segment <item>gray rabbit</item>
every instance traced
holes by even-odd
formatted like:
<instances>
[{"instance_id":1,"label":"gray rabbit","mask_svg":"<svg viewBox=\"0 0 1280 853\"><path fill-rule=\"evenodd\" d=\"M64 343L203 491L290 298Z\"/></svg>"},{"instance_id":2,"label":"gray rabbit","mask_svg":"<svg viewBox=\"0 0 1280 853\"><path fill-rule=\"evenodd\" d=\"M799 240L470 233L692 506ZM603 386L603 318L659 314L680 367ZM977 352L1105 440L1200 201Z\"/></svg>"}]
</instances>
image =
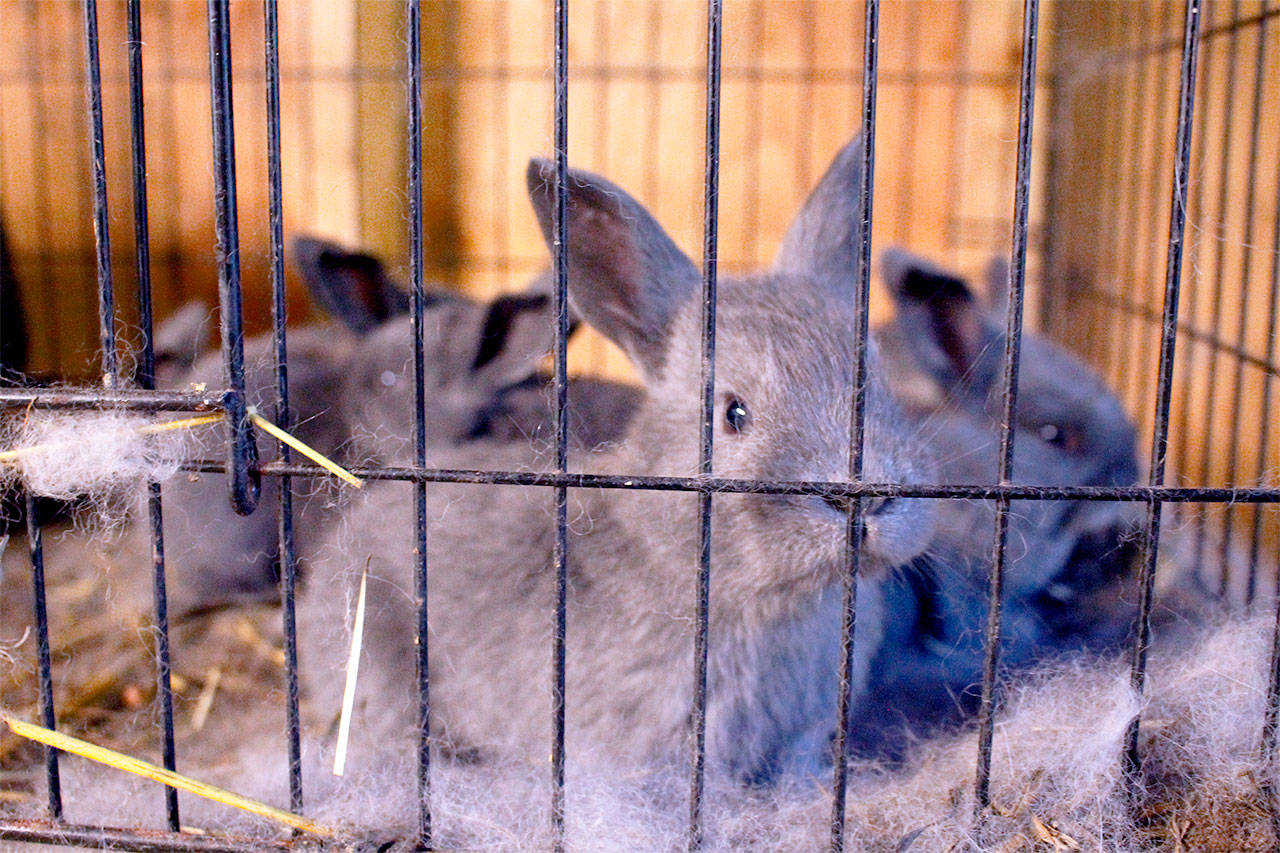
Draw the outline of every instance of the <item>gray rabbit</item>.
<instances>
[{"instance_id":1,"label":"gray rabbit","mask_svg":"<svg viewBox=\"0 0 1280 853\"><path fill-rule=\"evenodd\" d=\"M275 597L279 570L277 506L281 487L278 476L263 476L259 508L247 518L236 514L229 503L225 475L181 473L163 484L164 540L171 608L178 614L241 601L270 600ZM288 330L288 372L293 434L325 455L343 461L350 434L340 406L340 390L359 341L358 335L337 323L313 323ZM189 303L157 325L154 338L157 386L181 390L193 386L224 387L225 379L221 352L208 350L210 312L202 303ZM245 383L248 400L267 418L273 417L277 383L274 371L274 340L268 333L245 340ZM295 527L300 533L314 531L335 501L335 493L316 480L295 479ZM347 299L361 303L363 316L387 319L399 309L398 292L389 287L346 294ZM224 456L224 431L219 425L197 430L193 456L221 461ZM142 510L123 541L124 559L132 560L149 549L150 527ZM259 459L265 462L277 455L275 440L257 432Z\"/></svg>"},{"instance_id":2,"label":"gray rabbit","mask_svg":"<svg viewBox=\"0 0 1280 853\"><path fill-rule=\"evenodd\" d=\"M321 452L342 462L406 462L412 426L409 297L386 276L379 260L304 236L293 241L295 258L312 295L335 321L290 329L288 371L296 435ZM428 441L433 448L485 438L509 440L551 435L547 379L536 371L552 340L547 295L538 291L479 302L442 290L430 290L426 295L424 358L428 372ZM174 611L183 612L239 601L274 598L278 574L278 477L263 476L260 508L250 517L240 517L228 506L225 478L215 473L175 477L164 486L165 543ZM156 329L157 380L161 387L219 386L224 382L221 354L203 353L209 337L207 308L193 302L172 315ZM593 380L574 380L570 392L575 406L584 398L604 402L578 408L594 412L592 419L574 418L575 437L593 444L617 435L640 394L633 387ZM246 385L251 402L269 417L275 394L271 337L266 335L246 340ZM308 480L295 480L296 528L306 536L322 524L335 505L336 495ZM198 435L196 456L222 459L222 430L211 426ZM141 523L128 533L130 552L145 552L150 528ZM259 436L259 455L264 461L275 455L273 440Z\"/></svg>"},{"instance_id":3,"label":"gray rabbit","mask_svg":"<svg viewBox=\"0 0 1280 853\"><path fill-rule=\"evenodd\" d=\"M982 666L988 578L993 564L994 504L983 501L940 501L937 531L926 555L896 575L887 586L888 637L876 662L871 712L881 718L853 733L863 750L881 752L897 741L885 731L903 727L917 732L958 719L975 707ZM898 310L893 322L877 330L891 387L924 432L937 455L940 480L953 484L996 483L1004 348L1003 304L984 309L963 279L896 248L883 253L881 271ZM1133 504L1091 501L1014 501L1011 505L1001 659L1007 669L1063 652L1114 648L1132 626L1134 596L1123 594L1133 553ZM1134 429L1119 402L1090 368L1066 351L1035 333L1023 332L1013 470L1014 482L1047 485L1131 485L1138 479ZM997 304L1006 269L996 265L990 273Z\"/></svg>"},{"instance_id":4,"label":"gray rabbit","mask_svg":"<svg viewBox=\"0 0 1280 853\"><path fill-rule=\"evenodd\" d=\"M226 476L216 473L179 473L162 484L165 552L171 609L178 614L234 602L274 598L278 573L278 523L279 477L263 476L259 508L247 518L236 514L229 501ZM354 337L329 327L311 326L291 330L289 340L289 381L294 435L323 453L338 459L349 432L336 414L336 390L340 385L344 365L355 343ZM192 359L193 342L204 339L207 314L201 305L190 305L157 328L157 378L162 387L181 389L203 384L211 388L224 387L222 355L214 350ZM246 388L248 399L266 418L272 418L276 388L270 335L245 341ZM314 480L294 479L297 528L308 529L308 521L318 520L335 496ZM222 461L225 454L225 431L219 424L197 428L193 437L192 457ZM133 561L150 549L150 526L142 508L122 541L122 559ZM258 433L259 458L265 463L277 455L274 440Z\"/></svg>"},{"instance_id":5,"label":"gray rabbit","mask_svg":"<svg viewBox=\"0 0 1280 853\"><path fill-rule=\"evenodd\" d=\"M822 496L719 494L713 500L707 743L710 768L739 780L768 781L783 772L815 772L830 761L830 735L838 688L839 622L830 618L843 567L847 502ZM717 475L754 479L840 481L847 480L855 298L848 274L855 260L861 146L856 140L842 151L796 220L771 271L720 280L713 453ZM697 495L628 489L573 489L569 491L567 727L571 759L607 758L613 768L685 760L691 702L697 540ZM463 755L546 759L550 734L550 641L553 597L551 492L534 488L433 484L430 488L428 545L432 724L437 746ZM568 184L569 292L576 313L624 349L644 379L644 394L622 443L584 458L590 470L643 475L690 475L697 469L700 384L700 273L645 209L620 188L594 175L573 170ZM369 567L369 599L351 760L368 762L411 735L416 720L412 501L405 485L383 484L370 489L315 554L300 610L305 688L322 723L336 714L348 644L350 602L362 570ZM927 543L932 525L930 501L867 500L855 681L861 684L881 629L877 590L889 568L915 557ZM930 476L926 453L911 443L896 405L875 377L878 354L872 344L867 392L867 480L920 482ZM484 443L454 449L438 459L449 467L539 468L548 464L533 445ZM533 160L528 173L530 196L549 244L552 165Z\"/></svg>"},{"instance_id":6,"label":"gray rabbit","mask_svg":"<svg viewBox=\"0 0 1280 853\"><path fill-rule=\"evenodd\" d=\"M504 295L485 303L446 291L430 291L425 299L424 323L427 441L436 448L477 440L550 442L552 435L550 378L538 368L552 347L553 323L550 276L538 276L525 291ZM411 464L414 402L411 325L407 298L377 259L318 239L296 238L294 251L310 290L327 310L360 338L346 369L343 387L336 395L342 418L351 433L351 457L381 463ZM634 387L596 379L574 378L569 385L570 442L575 448L589 448L620 437L641 395ZM368 305L393 304L393 310L369 312ZM363 294L398 294L390 299Z\"/></svg>"}]
</instances>

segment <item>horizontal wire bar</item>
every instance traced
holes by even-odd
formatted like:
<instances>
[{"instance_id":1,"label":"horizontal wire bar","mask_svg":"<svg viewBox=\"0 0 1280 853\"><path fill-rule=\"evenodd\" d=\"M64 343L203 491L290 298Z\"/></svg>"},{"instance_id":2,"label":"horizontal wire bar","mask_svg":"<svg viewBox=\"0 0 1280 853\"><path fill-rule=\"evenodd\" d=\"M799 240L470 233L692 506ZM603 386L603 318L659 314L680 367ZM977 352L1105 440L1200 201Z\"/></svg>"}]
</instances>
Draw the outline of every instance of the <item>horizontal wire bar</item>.
<instances>
[{"instance_id":1,"label":"horizontal wire bar","mask_svg":"<svg viewBox=\"0 0 1280 853\"><path fill-rule=\"evenodd\" d=\"M600 488L753 494L814 495L855 498L887 497L947 499L1074 500L1129 502L1218 503L1280 503L1280 488L1255 488L1143 486L1074 486L864 483L821 481L776 481L723 478L630 476L626 475L482 470L352 466L349 470L361 478L377 480L437 482L467 484L585 488ZM253 469L264 475L319 477L333 476L318 466L297 464L285 465L273 462L258 465ZM199 473L225 473L225 463L212 460L198 460L181 464L180 470Z\"/></svg>"},{"instance_id":2,"label":"horizontal wire bar","mask_svg":"<svg viewBox=\"0 0 1280 853\"><path fill-rule=\"evenodd\" d=\"M0 388L0 410L8 408L28 408L44 410L121 410L147 412L196 412L223 408L228 392L221 390L198 392L134 390L102 390L90 388Z\"/></svg>"},{"instance_id":3,"label":"horizontal wire bar","mask_svg":"<svg viewBox=\"0 0 1280 853\"><path fill-rule=\"evenodd\" d=\"M253 853L266 850L295 850L295 846L283 841L205 836L119 828L61 824L39 821L0 821L0 840L36 844L85 847L142 853L165 851L169 853Z\"/></svg>"},{"instance_id":4,"label":"horizontal wire bar","mask_svg":"<svg viewBox=\"0 0 1280 853\"><path fill-rule=\"evenodd\" d=\"M1015 88L1019 82L1019 75L997 72L904 70L880 72L880 83L891 85L935 85L998 88ZM705 70L699 67L679 69L640 65L572 65L569 70L576 78L587 81L704 82ZM425 83L482 82L493 81L546 82L546 68L531 66L440 66L423 68L422 78ZM862 68L790 69L771 69L748 66L725 67L724 79L771 83L858 83ZM280 79L284 84L333 83L403 82L403 73L392 68L376 69L365 68L349 72L323 69L281 70ZM174 82L207 80L207 67L192 66L173 70L148 71L148 84L153 85ZM237 82L265 82L265 74L260 67L232 67ZM9 85L30 82L30 75L17 72L0 73L0 84ZM41 83L79 84L79 79L55 74L41 76ZM127 81L123 74L108 74L103 77L103 85L124 85Z\"/></svg>"}]
</instances>

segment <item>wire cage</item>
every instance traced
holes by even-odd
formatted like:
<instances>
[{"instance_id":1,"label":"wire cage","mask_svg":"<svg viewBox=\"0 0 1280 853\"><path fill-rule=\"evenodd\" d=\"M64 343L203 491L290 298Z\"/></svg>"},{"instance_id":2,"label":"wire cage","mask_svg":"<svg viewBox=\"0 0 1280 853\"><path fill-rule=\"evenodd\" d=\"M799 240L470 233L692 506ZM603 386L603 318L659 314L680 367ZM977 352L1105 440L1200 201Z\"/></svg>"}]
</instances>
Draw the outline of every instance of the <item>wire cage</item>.
<instances>
[{"instance_id":1,"label":"wire cage","mask_svg":"<svg viewBox=\"0 0 1280 853\"><path fill-rule=\"evenodd\" d=\"M689 743L682 847L708 846L706 756L714 501L730 494L818 495L839 501L849 517L840 595L842 671L830 717L837 757L859 746L850 694L861 538L868 515L890 500L989 505L994 524L967 532L991 563L967 639L980 638L980 675L962 706L977 739L963 780L974 834L1005 811L989 795L1002 689L1025 666L1002 620L1012 521L1047 502L1134 509L1133 559L1105 580L1130 622L1105 651L1125 654L1129 686L1144 692L1160 578L1174 561L1191 567L1186 583L1229 613L1255 613L1276 606L1280 450L1270 438L1280 287L1280 7L1272 2L930 2L587 0L404 3L364 0L166 2L0 2L0 113L0 215L4 218L0 406L13 420L40 409L72 419L98 412L225 412L218 446L180 465L188 476L223 476L235 511L272 517L279 600L251 616L259 652L233 664L278 711L288 809L305 815L298 628L295 602L309 506L299 498L327 473L284 447L262 460L251 419L253 357L270 372L269 418L286 429L307 427L307 402L287 378L304 323L318 318L286 253L286 236L315 234L366 248L407 280L414 343L403 355L414 387L406 464L353 465L360 478L400 481L413 513L420 725L412 775L416 813L399 841L429 849L441 838L429 720L427 494L444 483L550 490L556 604L548 614L551 712L545 811L550 847L566 848L566 600L572 593L572 490L660 490L697 496L696 598L691 604ZM713 456L717 280L768 264L828 158L857 133L863 140L853 269L855 309L848 478L800 482L718 477ZM569 341L569 165L598 171L634 191L702 270L701 382L698 469L680 477L580 472L570 463L571 376L635 382L623 353L589 330ZM170 623L164 484L145 482L131 525L144 531L153 602L131 654L155 670L148 683L84 679L89 601L73 592L82 567L46 561L46 527L65 528L24 495L6 554L0 659L8 666L0 710L94 738L117 716L135 723L124 744L182 772L191 715L223 677L194 668L217 626ZM992 471L983 482L875 482L862 472L868 331L895 315L883 290L872 286L876 257L902 244L975 279L993 255L1007 260L1007 295L993 324ZM439 286L485 299L518 290L548 267L544 241L521 190L528 156L553 155L551 246L550 460L544 470L462 470L434 465L424 315ZM1062 344L1102 374L1136 425L1141 469L1075 485L1025 479L1015 464L1024 338L1035 332ZM176 790L156 796L156 829L80 819L61 782L62 752L31 747L0 732L0 794L2 840L139 850L284 849L311 843L304 836L241 837L185 831ZM217 303L222 383L157 390L156 325L191 299ZM851 764L838 759L824 782L820 836L832 851L849 846ZM1280 654L1271 653L1265 712L1252 722L1262 768L1271 769L1280 696ZM1136 710L1113 766L1136 779L1149 739ZM1279 827L1270 778L1258 778L1249 807L1257 825ZM1043 843L1069 836L1037 821ZM1141 814L1134 825L1178 821Z\"/></svg>"}]
</instances>

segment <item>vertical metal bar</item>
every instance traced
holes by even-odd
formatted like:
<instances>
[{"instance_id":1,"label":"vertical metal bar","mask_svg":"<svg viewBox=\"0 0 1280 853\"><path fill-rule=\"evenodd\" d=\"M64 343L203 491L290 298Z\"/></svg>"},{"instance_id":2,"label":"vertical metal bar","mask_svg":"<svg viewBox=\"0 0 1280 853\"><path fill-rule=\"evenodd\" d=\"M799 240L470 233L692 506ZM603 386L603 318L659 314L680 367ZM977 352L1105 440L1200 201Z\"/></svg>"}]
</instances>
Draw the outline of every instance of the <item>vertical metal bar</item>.
<instances>
[{"instance_id":1,"label":"vertical metal bar","mask_svg":"<svg viewBox=\"0 0 1280 853\"><path fill-rule=\"evenodd\" d=\"M713 473L714 400L719 179L722 40L723 9L721 0L707 0L707 18L704 233L703 251L701 405L699 476L708 477ZM704 791L706 739L706 698L708 653L712 502L711 493L699 492L699 546L694 654L694 690L692 716L692 757L689 823L689 850L699 850L703 842L702 810Z\"/></svg>"},{"instance_id":2,"label":"vertical metal bar","mask_svg":"<svg viewBox=\"0 0 1280 853\"><path fill-rule=\"evenodd\" d=\"M127 28L129 92L131 125L130 130L133 177L135 244L139 307L139 321L142 328L143 340L142 362L138 382L145 389L154 389L155 365L153 338L153 316L149 240L142 55L142 41L140 15L140 0L129 0L127 11Z\"/></svg>"},{"instance_id":3,"label":"vertical metal bar","mask_svg":"<svg viewBox=\"0 0 1280 853\"><path fill-rule=\"evenodd\" d=\"M1266 798L1274 834L1280 838L1280 803L1277 803L1270 770L1275 765L1280 727L1280 593L1278 593L1270 665L1270 675L1261 746L1263 761L1263 792ZM1267 364L1275 364L1278 312L1280 308L1280 215L1274 221L1272 240L1266 359ZM1264 377L1264 388L1262 398L1262 421L1258 446L1256 477L1259 484L1263 483L1267 475L1267 456L1270 434L1270 414L1273 391L1272 376L1268 372ZM1255 575L1261 543L1263 505L1255 503L1250 548L1249 568L1250 578ZM1264 19L1260 24L1260 53L1267 23ZM1280 176L1276 188L1276 209L1280 211Z\"/></svg>"},{"instance_id":4,"label":"vertical metal bar","mask_svg":"<svg viewBox=\"0 0 1280 853\"><path fill-rule=\"evenodd\" d=\"M170 637L167 604L161 485L152 481L148 486L148 512L152 538L153 596L155 614L157 698L160 704L163 732L162 754L164 766L170 770L176 770L176 753L171 675ZM176 832L180 827L177 791L165 785L166 817L169 829Z\"/></svg>"},{"instance_id":5,"label":"vertical metal bar","mask_svg":"<svg viewBox=\"0 0 1280 853\"><path fill-rule=\"evenodd\" d=\"M1180 408L1178 422L1170 431L1177 443L1174 455L1179 480L1186 485L1204 485L1203 481L1192 483L1189 475L1194 463L1190 456L1198 444L1192 441L1191 417L1197 407L1183 404ZM1188 341L1184 351L1182 380L1177 397L1185 401L1196 399L1194 388L1198 362L1202 353L1209 364L1216 357L1212 347L1193 338ZM1186 307L1186 324L1194 329L1199 321L1199 301L1197 297L1202 278L1198 264L1192 262L1189 272L1189 297ZM1192 227L1192 235L1208 233L1203 224L1207 219L1204 210L1205 181L1197 181L1191 189L1188 212L1193 212L1201 227ZM1207 106L1199 115L1200 131L1195 141L1193 161L1202 170L1207 159L1209 110ZM1200 100L1208 105L1207 95L1213 82L1213 62L1206 62L1200 70L1198 82ZM1182 524L1190 527L1194 516L1198 519L1205 511L1204 505L1179 504L1176 511ZM1193 258L1199 247L1193 240L1192 250Z\"/></svg>"},{"instance_id":6,"label":"vertical metal bar","mask_svg":"<svg viewBox=\"0 0 1280 853\"><path fill-rule=\"evenodd\" d=\"M556 446L556 470L562 474L567 470L567 341L569 326L567 301L568 251L569 236L566 217L568 196L568 0L555 0L553 106L556 188L553 216L555 323L554 365ZM567 554L567 489L558 486L554 491L556 534L553 557L556 582L556 602L553 627L552 662L552 811L553 846L557 853L565 848L565 757Z\"/></svg>"},{"instance_id":7,"label":"vertical metal bar","mask_svg":"<svg viewBox=\"0 0 1280 853\"><path fill-rule=\"evenodd\" d=\"M228 476L232 504L238 514L247 515L255 509L259 494L259 479L252 469L257 463L257 449L246 413L242 312L235 168L235 158L228 0L207 0L209 24L210 78L213 141L213 154L222 351L229 390L225 402L228 424Z\"/></svg>"},{"instance_id":8,"label":"vertical metal bar","mask_svg":"<svg viewBox=\"0 0 1280 853\"><path fill-rule=\"evenodd\" d=\"M866 0L864 7L862 106L862 168L858 201L858 253L855 272L855 303L854 370L850 422L849 475L851 482L862 481L864 461L866 369L874 187L875 135L878 77L879 0ZM836 736L833 746L833 804L829 831L830 849L835 853L843 852L847 786L847 744L851 703L850 689L854 665L857 600L857 581L864 528L864 510L862 498L852 501L846 529L846 570L842 589L841 662L837 704Z\"/></svg>"},{"instance_id":9,"label":"vertical metal bar","mask_svg":"<svg viewBox=\"0 0 1280 853\"><path fill-rule=\"evenodd\" d=\"M264 0L264 32L267 120L270 246L270 274L273 299L274 368L277 384L274 418L277 424L288 432L293 428L289 396L286 329L287 313L284 273L283 206L278 42L279 41L277 0ZM291 811L299 812L303 806L301 769L298 658L295 598L297 564L294 531L292 480L288 474L279 478L278 519L278 537L281 571L281 598L285 647L286 707ZM281 459L286 465L292 460L288 445L280 444Z\"/></svg>"},{"instance_id":10,"label":"vertical metal bar","mask_svg":"<svg viewBox=\"0 0 1280 853\"><path fill-rule=\"evenodd\" d=\"M424 276L422 186L421 10L419 0L406 0L407 58L407 138L411 297L414 381L414 434L415 464L419 470L426 468L425 365L423 346L424 324ZM427 497L425 480L414 482L415 518L415 584L418 603L417 644L418 712L418 746L419 846L429 849L432 845L430 749L429 650L427 547Z\"/></svg>"},{"instance_id":11,"label":"vertical metal bar","mask_svg":"<svg viewBox=\"0 0 1280 853\"><path fill-rule=\"evenodd\" d=\"M1002 486L1011 483L1015 433L1020 347L1024 294L1031 173L1030 173L1034 119L1038 30L1038 0L1025 0L1020 91L1017 167L1012 235L1012 252L1005 336L1002 420L998 477ZM990 764L994 724L995 679L999 652L1003 578L1006 561L1009 499L1001 496L996 502L994 550L990 582L981 701L979 713L979 743L975 784L975 818L980 821L989 803Z\"/></svg>"},{"instance_id":12,"label":"vertical metal bar","mask_svg":"<svg viewBox=\"0 0 1280 853\"><path fill-rule=\"evenodd\" d=\"M1187 0L1186 6L1176 139L1176 157L1172 176L1170 220L1159 373L1154 420L1149 486L1163 485L1168 441L1169 411L1177 329L1178 301L1185 226L1190 149L1199 40L1200 0ZM1131 662L1131 686L1136 694L1144 689L1146 660L1150 639L1150 619L1159 535L1161 503L1153 499L1148 505L1140 574L1141 593L1136 640L1133 646ZM1125 762L1128 769L1135 770L1139 767L1138 747L1139 719L1135 717L1128 731Z\"/></svg>"},{"instance_id":13,"label":"vertical metal bar","mask_svg":"<svg viewBox=\"0 0 1280 853\"><path fill-rule=\"evenodd\" d=\"M142 42L139 0L128 0L127 12L128 71L131 125L130 129L134 207L135 245L138 282L139 317L143 338L142 364L137 382L144 389L154 389L153 309L151 288L142 59ZM157 698L160 704L163 733L162 754L164 766L171 770L176 769L176 755L171 678L170 634L168 621L161 488L158 482L149 482L147 486L153 569L153 597L155 614ZM170 831L178 831L180 826L177 791L165 785L166 818Z\"/></svg>"},{"instance_id":14,"label":"vertical metal bar","mask_svg":"<svg viewBox=\"0 0 1280 853\"><path fill-rule=\"evenodd\" d=\"M97 12L96 0L84 0L84 28L86 51L87 87L86 92L90 123L90 136L93 165L93 200L99 291L99 318L100 352L104 385L109 388L115 388L119 380L119 368L115 330L113 277L109 233L109 218L107 193Z\"/></svg>"},{"instance_id":15,"label":"vertical metal bar","mask_svg":"<svg viewBox=\"0 0 1280 853\"><path fill-rule=\"evenodd\" d=\"M36 623L39 681L39 695L43 726L50 729L56 729L56 716L53 697L51 655L44 566L42 533L39 523L35 499L28 492L25 498L25 512L32 570L34 613ZM51 747L45 747L48 806L51 817L57 821L63 818L58 751Z\"/></svg>"},{"instance_id":16,"label":"vertical metal bar","mask_svg":"<svg viewBox=\"0 0 1280 853\"><path fill-rule=\"evenodd\" d=\"M1246 352L1250 299L1252 264L1255 242L1256 209L1258 182L1257 172L1266 49L1265 19L1258 22L1257 45L1250 116L1251 120L1244 229L1245 237L1241 270L1238 279L1241 284L1235 340L1237 353ZM1230 436L1227 456L1228 472L1224 485L1236 486L1241 436L1245 361L1237 354L1232 377L1232 403L1229 411L1236 414L1230 420ZM1223 533L1220 543L1219 560L1225 580L1227 575L1232 547L1234 506L1224 505ZM1256 567L1251 565L1247 567L1244 592L1246 605L1252 605L1256 588ZM1238 6L1233 6L1231 51L1236 47L1236 30L1239 26Z\"/></svg>"},{"instance_id":17,"label":"vertical metal bar","mask_svg":"<svg viewBox=\"0 0 1280 853\"><path fill-rule=\"evenodd\" d=\"M1213 328L1209 354L1208 387L1203 408L1205 413L1204 428L1199 434L1203 446L1208 447L1213 438L1218 382L1216 366L1220 355L1214 346L1222 339L1223 275L1225 264L1225 240L1219 237L1213 240L1214 253L1213 272L1209 280L1213 289L1211 315ZM1226 87L1223 91L1231 94L1225 98L1222 133L1214 140L1214 146L1220 153L1218 176L1217 219L1213 221L1215 231L1223 229L1228 207L1228 183L1230 171L1233 119L1236 89L1237 45L1237 28L1232 26L1229 36ZM1197 516L1192 565L1202 566L1208 536L1208 507L1202 507ZM1197 485L1208 486L1215 454L1206 451L1202 455ZM1224 563L1220 568L1219 596L1225 596L1230 581L1227 567ZM1232 0L1232 23L1239 20L1239 0Z\"/></svg>"},{"instance_id":18,"label":"vertical metal bar","mask_svg":"<svg viewBox=\"0 0 1280 853\"><path fill-rule=\"evenodd\" d=\"M1274 228L1272 238L1270 284L1268 298L1268 312L1265 362L1269 365L1275 365L1280 308L1280 214L1274 218ZM1261 424L1257 450L1257 464L1255 472L1255 481L1260 487L1266 481L1268 466L1268 449L1271 425L1270 415L1273 397L1273 378L1270 372L1264 372L1261 410ZM1254 504L1249 554L1248 571L1251 579L1256 577L1262 537L1262 522L1264 507L1260 504ZM1275 707L1280 701L1280 685L1274 685L1277 689L1269 693L1269 713L1275 715ZM1280 212L1280 177L1277 181L1275 210ZM1264 39L1267 23L1265 19L1260 24L1259 42ZM1258 51L1264 51L1261 43ZM1274 664L1280 667L1280 659Z\"/></svg>"}]
</instances>

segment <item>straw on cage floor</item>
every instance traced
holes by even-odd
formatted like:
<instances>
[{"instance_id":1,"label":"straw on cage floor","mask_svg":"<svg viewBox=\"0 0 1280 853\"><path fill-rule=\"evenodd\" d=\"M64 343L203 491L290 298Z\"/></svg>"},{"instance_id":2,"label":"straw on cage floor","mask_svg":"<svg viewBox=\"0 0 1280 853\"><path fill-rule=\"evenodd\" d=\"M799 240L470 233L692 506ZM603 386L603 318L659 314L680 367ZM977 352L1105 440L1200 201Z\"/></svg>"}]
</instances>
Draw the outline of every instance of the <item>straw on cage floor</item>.
<instances>
[{"instance_id":1,"label":"straw on cage floor","mask_svg":"<svg viewBox=\"0 0 1280 853\"><path fill-rule=\"evenodd\" d=\"M143 757L156 756L155 719L151 704L155 696L154 634L151 611L140 591L147 591L149 565L130 568L112 563L111 554L91 545L75 530L54 527L45 532L47 551L64 556L46 563L54 672L54 698L61 730ZM185 742L222 742L233 737L238 724L221 710L257 706L284 714L282 645L278 611L270 606L255 606L211 611L175 621L171 626L174 655L173 683L177 732ZM5 666L0 685L0 704L20 718L38 720L36 663L29 564L25 539L13 538L7 555L0 606L0 625L8 626L0 641ZM0 772L11 772L8 798L20 800L34 796L15 772L40 759L42 751L7 731L0 733Z\"/></svg>"},{"instance_id":2,"label":"straw on cage floor","mask_svg":"<svg viewBox=\"0 0 1280 853\"><path fill-rule=\"evenodd\" d=\"M1189 621L1168 625L1152 664L1151 701L1144 709L1142 741L1147 762L1130 832L1117 759L1121 734L1136 704L1128 694L1125 667L1114 662L1065 662L1052 672L1014 680L997 732L993 771L993 811L987 829L996 849L1010 851L1089 850L1266 850L1273 838L1256 751L1265 687L1269 616L1207 630ZM175 711L180 771L211 776L232 789L287 804L283 756L284 708L280 613L270 606L228 608L179 620L173 625ZM108 565L108 557L87 546L82 559L49 560L49 607L53 635L55 696L62 730L146 759L158 759L158 727L153 707L154 662L148 616L125 587L148 581L149 566ZM965 850L971 835L973 734L963 733L920 743L902 768L856 764L848 810L849 842L855 850ZM544 768L471 766L443 760L436 766L435 796L442 843L492 850L538 849L546 839ZM640 781L570 775L570 840L573 849L678 849L683 842L683 773ZM720 789L709 794L710 844L723 850L804 850L821 843L830 805L825 778L771 792ZM361 837L391 838L412 830L413 771L410 756L391 757L383 769L339 782L325 781L317 746L330 732L308 732L309 812ZM154 783L119 783L106 768L87 768L69 757L62 761L70 819L162 825L162 797ZM0 740L0 808L10 814L37 814L42 806L42 751L5 733ZM21 717L37 719L33 639L0 635L6 657L0 703ZM19 538L9 548L0 607L0 625L28 626L31 602L24 544ZM213 810L183 797L184 824L279 837L279 829L265 822ZM59 542L60 530L49 531L49 547L54 552L76 539Z\"/></svg>"}]
</instances>

